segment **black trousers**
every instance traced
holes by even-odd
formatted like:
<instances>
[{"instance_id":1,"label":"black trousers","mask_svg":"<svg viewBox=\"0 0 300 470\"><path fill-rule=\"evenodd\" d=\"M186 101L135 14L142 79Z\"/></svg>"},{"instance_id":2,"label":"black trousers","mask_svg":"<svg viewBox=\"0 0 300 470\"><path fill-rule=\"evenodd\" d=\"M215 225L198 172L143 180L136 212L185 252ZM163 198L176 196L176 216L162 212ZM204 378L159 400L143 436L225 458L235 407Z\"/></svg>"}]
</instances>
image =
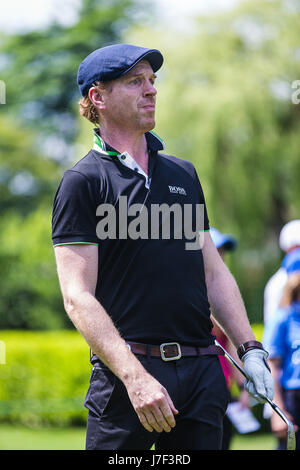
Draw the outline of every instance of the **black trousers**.
<instances>
[{"instance_id":1,"label":"black trousers","mask_svg":"<svg viewBox=\"0 0 300 470\"><path fill-rule=\"evenodd\" d=\"M93 366L89 387L84 404L89 410L87 423L86 444L86 450L148 450L155 444L155 450L219 450L222 446L222 439L223 419L229 400L229 395L224 376L218 356L203 356L183 358L176 361L164 362L162 359L136 355L147 371L152 375L165 387L179 412L176 416L176 426L168 433L148 432L141 424L133 408L124 385L110 370L99 361Z\"/></svg>"}]
</instances>

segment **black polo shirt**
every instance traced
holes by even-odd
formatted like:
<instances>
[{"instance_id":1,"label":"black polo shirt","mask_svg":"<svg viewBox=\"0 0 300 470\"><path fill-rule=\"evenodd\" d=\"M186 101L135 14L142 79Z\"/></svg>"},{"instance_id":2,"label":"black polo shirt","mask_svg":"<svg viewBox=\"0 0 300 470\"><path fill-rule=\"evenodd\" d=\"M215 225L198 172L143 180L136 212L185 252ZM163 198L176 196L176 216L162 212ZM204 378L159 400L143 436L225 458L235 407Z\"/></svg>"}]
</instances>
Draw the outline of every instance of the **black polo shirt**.
<instances>
[{"instance_id":1,"label":"black polo shirt","mask_svg":"<svg viewBox=\"0 0 300 470\"><path fill-rule=\"evenodd\" d=\"M178 204L184 212L184 205L189 205L194 210L197 204L205 205L204 195L194 167L189 161L161 153L163 146L162 142L153 132L146 133L149 157L148 179L135 168L126 167L120 158L125 157L108 146L95 135L96 143L91 151L64 174L54 197L52 223L52 238L54 246L66 244L94 244L98 246L98 276L95 295L111 317L122 336L127 340L152 344L175 341L182 344L206 346L213 343L212 326L206 288L203 258L201 249L193 250L186 249L186 243L192 241L184 236L178 238L171 226L170 237L166 238L160 230L158 237L136 238L124 237L124 220L119 218L121 195L129 207L137 203L146 210L151 234L151 208L165 203L170 207L174 204ZM105 215L96 215L104 204L108 204L116 210L117 235L104 239L99 239L97 228ZM210 227L205 207L203 230L208 231ZM192 212L192 226L196 231L195 212ZM135 217L130 216L125 224L130 224Z\"/></svg>"}]
</instances>

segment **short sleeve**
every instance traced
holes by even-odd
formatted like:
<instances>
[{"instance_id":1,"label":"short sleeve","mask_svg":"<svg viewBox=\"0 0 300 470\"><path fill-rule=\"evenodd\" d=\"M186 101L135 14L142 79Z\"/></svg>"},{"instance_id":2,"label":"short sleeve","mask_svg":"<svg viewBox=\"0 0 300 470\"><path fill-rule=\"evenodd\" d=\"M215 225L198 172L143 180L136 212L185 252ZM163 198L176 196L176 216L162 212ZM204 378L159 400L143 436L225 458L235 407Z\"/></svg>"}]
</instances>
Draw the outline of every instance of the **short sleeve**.
<instances>
[{"instance_id":1,"label":"short sleeve","mask_svg":"<svg viewBox=\"0 0 300 470\"><path fill-rule=\"evenodd\" d=\"M199 192L199 204L203 204L204 206L204 222L203 227L205 228L202 230L206 231L209 231L210 229L209 221L206 203L204 194L196 169L194 168L196 182Z\"/></svg>"},{"instance_id":2,"label":"short sleeve","mask_svg":"<svg viewBox=\"0 0 300 470\"><path fill-rule=\"evenodd\" d=\"M54 197L52 217L52 241L54 246L63 244L82 243L98 244L99 240L96 233L96 211L98 204L95 185L84 175L77 171L71 170L67 170L64 174Z\"/></svg>"}]
</instances>

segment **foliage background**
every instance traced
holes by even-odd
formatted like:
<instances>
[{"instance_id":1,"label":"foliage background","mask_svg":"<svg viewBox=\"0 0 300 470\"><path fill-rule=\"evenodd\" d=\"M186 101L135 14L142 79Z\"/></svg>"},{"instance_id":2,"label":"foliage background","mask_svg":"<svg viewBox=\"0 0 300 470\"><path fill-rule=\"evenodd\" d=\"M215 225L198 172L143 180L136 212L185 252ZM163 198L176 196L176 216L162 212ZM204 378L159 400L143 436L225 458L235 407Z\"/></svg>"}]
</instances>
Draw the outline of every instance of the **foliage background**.
<instances>
[{"instance_id":1,"label":"foliage background","mask_svg":"<svg viewBox=\"0 0 300 470\"><path fill-rule=\"evenodd\" d=\"M297 32L299 21L299 3L293 3L295 9L288 8L285 1L253 1L243 2L233 11L199 18L195 30L183 40L170 32L153 34L153 29L136 28L131 41L149 44L152 37L154 46L167 52L166 62L160 76L157 121L157 132L165 138L169 152L191 160L195 165L202 183L208 206L210 224L223 232L232 233L238 238L239 246L235 254L227 260L238 282L246 304L250 321L263 321L263 290L268 279L277 269L284 254L279 251L278 240L281 227L290 220L300 217L300 188L299 181L300 169L299 146L300 106L292 103L292 84L300 75L299 37Z\"/></svg>"},{"instance_id":2,"label":"foliage background","mask_svg":"<svg viewBox=\"0 0 300 470\"><path fill-rule=\"evenodd\" d=\"M80 98L76 83L77 68L82 59L92 50L105 45L118 42L136 43L163 51L165 63L158 73L158 87L156 132L166 141L166 152L192 161L196 167L205 193L211 225L238 238L238 249L226 260L239 284L251 323L263 322L263 293L266 282L279 266L283 255L278 246L279 231L291 219L300 218L299 152L300 106L292 102L292 83L300 77L300 55L299 34L300 2L296 0L241 1L234 9L227 12L202 15L195 19L194 27L179 33L169 24L167 28L159 22L159 12L151 0L82 0L77 22L67 26L54 22L44 29L20 33L0 33L0 79L6 83L6 104L0 106L0 337L8 338L7 360L12 360L16 367L1 367L0 409L11 409L13 417L30 422L40 419L31 412L35 404L28 402L23 413L8 406L8 397L19 399L42 398L48 393L52 400L67 397L77 400L87 379L86 345L76 346L71 335L73 327L65 314L58 282L51 239L51 213L54 194L64 171L85 155L91 147L91 124L79 117L77 102ZM65 384L58 390L54 389L55 362L72 364L72 373L65 368ZM33 340L33 330L42 330L61 351L56 354L53 344L46 353L41 339ZM39 357L44 357L50 367L46 371L32 367L36 378L29 377L30 364ZM83 419L75 405L75 415L65 419ZM24 334L14 336L6 330L22 330ZM54 413L55 419L60 422L59 413ZM14 392L11 383L17 383Z\"/></svg>"},{"instance_id":3,"label":"foliage background","mask_svg":"<svg viewBox=\"0 0 300 470\"><path fill-rule=\"evenodd\" d=\"M61 427L66 426L85 425L87 417L87 411L83 405L85 395L87 390L91 368L89 361L89 348L81 336L75 331L57 330L40 332L9 330L1 332L1 336L6 346L6 365L0 368L0 421L14 424L18 423L29 427L54 426Z\"/></svg>"},{"instance_id":4,"label":"foliage background","mask_svg":"<svg viewBox=\"0 0 300 470\"><path fill-rule=\"evenodd\" d=\"M205 192L211 225L238 238L238 251L227 261L240 286L251 321L263 321L263 289L268 278L277 268L283 255L278 246L279 232L284 223L299 216L300 191L299 178L299 137L300 106L292 103L292 82L300 77L299 18L299 3L274 0L241 2L232 12L198 17L195 29L177 34L172 28L162 31L155 21L155 10L148 7L147 22L142 15L148 2L123 1L103 2L83 0L78 22L68 28L54 23L44 30L2 36L0 55L5 66L1 71L1 78L7 85L6 105L0 107L0 207L0 263L3 281L0 286L0 328L71 328L64 313L57 281L51 242L51 211L54 194L64 170L81 158L90 148L92 126L79 117L77 106L79 95L76 84L77 65L91 50L106 44L124 41L162 49L166 62L159 73L157 121L156 130L166 142L166 152L191 160L195 164ZM15 77L21 77L16 88Z\"/></svg>"}]
</instances>

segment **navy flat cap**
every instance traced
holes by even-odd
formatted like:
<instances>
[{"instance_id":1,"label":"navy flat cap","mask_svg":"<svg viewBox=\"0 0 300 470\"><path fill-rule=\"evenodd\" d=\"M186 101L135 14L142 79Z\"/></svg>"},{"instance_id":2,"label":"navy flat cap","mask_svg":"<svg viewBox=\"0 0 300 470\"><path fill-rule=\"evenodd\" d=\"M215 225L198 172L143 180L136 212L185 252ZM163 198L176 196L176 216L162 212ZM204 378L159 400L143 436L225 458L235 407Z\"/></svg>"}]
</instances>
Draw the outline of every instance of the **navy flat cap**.
<instances>
[{"instance_id":1,"label":"navy flat cap","mask_svg":"<svg viewBox=\"0 0 300 470\"><path fill-rule=\"evenodd\" d=\"M155 73L162 65L163 61L163 57L160 51L155 49L150 49L133 45L125 44L115 44L98 49L94 51L85 58L78 68L77 81L82 96L86 96L91 85L98 80L103 82L113 80L125 74L139 62L144 59L148 61Z\"/></svg>"}]
</instances>

